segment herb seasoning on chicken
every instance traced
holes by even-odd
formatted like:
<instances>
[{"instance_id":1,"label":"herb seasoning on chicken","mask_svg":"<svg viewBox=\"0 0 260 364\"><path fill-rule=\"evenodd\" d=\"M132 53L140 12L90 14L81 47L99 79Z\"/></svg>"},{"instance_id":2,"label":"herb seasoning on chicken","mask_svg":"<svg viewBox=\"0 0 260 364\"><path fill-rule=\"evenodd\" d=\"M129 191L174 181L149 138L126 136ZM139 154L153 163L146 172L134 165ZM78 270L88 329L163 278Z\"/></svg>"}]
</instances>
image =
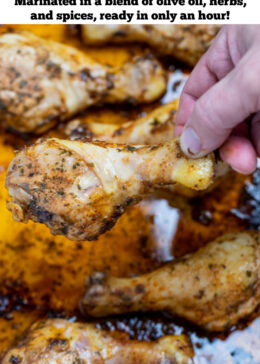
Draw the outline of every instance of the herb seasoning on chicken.
<instances>
[{"instance_id":1,"label":"herb seasoning on chicken","mask_svg":"<svg viewBox=\"0 0 260 364\"><path fill-rule=\"evenodd\" d=\"M151 102L161 96L166 86L165 73L159 63L150 54L143 56L136 57L130 62L121 67L110 67L96 63L79 50L59 43L42 39L28 32L13 32L0 35L0 121L20 132L40 133L48 129L59 121L65 120L88 107L100 102L117 103L129 101L139 103Z\"/></svg>"}]
</instances>

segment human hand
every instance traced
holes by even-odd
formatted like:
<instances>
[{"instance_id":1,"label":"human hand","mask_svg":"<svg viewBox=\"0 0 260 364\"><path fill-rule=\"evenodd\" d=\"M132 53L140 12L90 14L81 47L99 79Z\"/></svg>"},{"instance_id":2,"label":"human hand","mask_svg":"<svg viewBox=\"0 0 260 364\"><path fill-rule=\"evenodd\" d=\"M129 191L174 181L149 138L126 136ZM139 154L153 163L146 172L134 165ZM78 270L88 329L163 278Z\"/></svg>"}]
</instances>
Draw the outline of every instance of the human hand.
<instances>
[{"instance_id":1,"label":"human hand","mask_svg":"<svg viewBox=\"0 0 260 364\"><path fill-rule=\"evenodd\" d=\"M181 96L175 132L176 137L181 134L181 149L190 157L197 158L219 148L221 158L235 170L244 174L248 174L256 170L257 156L260 156L260 25L231 25L223 27L210 48L197 64L187 82ZM247 118L251 118L250 123L245 122Z\"/></svg>"}]
</instances>

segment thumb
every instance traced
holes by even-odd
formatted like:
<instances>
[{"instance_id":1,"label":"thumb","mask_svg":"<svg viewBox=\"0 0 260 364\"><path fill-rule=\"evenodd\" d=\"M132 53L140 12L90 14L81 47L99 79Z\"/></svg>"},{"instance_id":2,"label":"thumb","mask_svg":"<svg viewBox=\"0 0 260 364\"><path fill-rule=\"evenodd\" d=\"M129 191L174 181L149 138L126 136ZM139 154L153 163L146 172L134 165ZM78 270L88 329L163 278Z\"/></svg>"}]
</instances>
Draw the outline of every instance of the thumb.
<instances>
[{"instance_id":1,"label":"thumb","mask_svg":"<svg viewBox=\"0 0 260 364\"><path fill-rule=\"evenodd\" d=\"M251 49L239 62L235 68L222 79L201 96L196 102L190 117L181 136L181 147L184 153L191 157L200 157L220 147L228 138L234 128L252 114L260 110L260 90L259 86L260 82L260 48L255 49Z\"/></svg>"}]
</instances>

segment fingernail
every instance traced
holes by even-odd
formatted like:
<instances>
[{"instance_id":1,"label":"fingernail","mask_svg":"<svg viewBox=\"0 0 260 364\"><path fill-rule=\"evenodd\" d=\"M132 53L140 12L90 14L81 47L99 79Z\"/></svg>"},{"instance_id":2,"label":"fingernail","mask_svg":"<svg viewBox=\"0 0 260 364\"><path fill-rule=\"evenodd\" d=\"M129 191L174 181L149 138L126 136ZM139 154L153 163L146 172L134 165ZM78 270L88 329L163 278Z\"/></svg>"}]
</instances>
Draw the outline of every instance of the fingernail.
<instances>
[{"instance_id":1,"label":"fingernail","mask_svg":"<svg viewBox=\"0 0 260 364\"><path fill-rule=\"evenodd\" d=\"M255 171L251 172L253 171L245 171L240 169L233 166L231 166L234 171L240 174L244 175L248 175L254 172Z\"/></svg>"},{"instance_id":2,"label":"fingernail","mask_svg":"<svg viewBox=\"0 0 260 364\"><path fill-rule=\"evenodd\" d=\"M195 131L190 127L186 128L181 136L180 143L181 143L181 147L186 154L190 155L194 155L198 154L201 150L202 149L202 145L199 137Z\"/></svg>"}]
</instances>

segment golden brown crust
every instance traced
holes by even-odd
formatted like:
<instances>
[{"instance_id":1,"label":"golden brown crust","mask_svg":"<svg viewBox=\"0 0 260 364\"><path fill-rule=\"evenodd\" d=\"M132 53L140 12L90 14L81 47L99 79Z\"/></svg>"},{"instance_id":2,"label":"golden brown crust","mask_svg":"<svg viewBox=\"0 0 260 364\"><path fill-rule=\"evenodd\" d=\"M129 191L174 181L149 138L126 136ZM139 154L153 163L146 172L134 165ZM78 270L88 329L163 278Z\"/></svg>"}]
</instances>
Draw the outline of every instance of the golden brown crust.
<instances>
[{"instance_id":1,"label":"golden brown crust","mask_svg":"<svg viewBox=\"0 0 260 364\"><path fill-rule=\"evenodd\" d=\"M224 331L231 327L241 319L246 317L254 311L260 302L260 232L248 232L224 235L196 252L196 253L185 256L166 265L160 269L139 277L127 279L108 277L99 273L88 277L86 281L86 293L81 303L82 310L88 315L97 317L115 314L138 311L167 311L181 316L206 329L214 331Z\"/></svg>"},{"instance_id":2,"label":"golden brown crust","mask_svg":"<svg viewBox=\"0 0 260 364\"><path fill-rule=\"evenodd\" d=\"M140 200L145 195L160 186L179 183L196 190L206 189L212 182L214 175L214 155L195 160L188 159L182 154L177 140L156 146L138 146L108 143L99 141L91 142L71 141L61 140L53 138L39 141L18 154L8 168L6 184L12 199L8 206L16 220L25 222L29 219L46 224L54 234L62 234L73 240L92 240L113 226L126 207Z\"/></svg>"},{"instance_id":3,"label":"golden brown crust","mask_svg":"<svg viewBox=\"0 0 260 364\"><path fill-rule=\"evenodd\" d=\"M121 67L110 67L97 64L83 53L69 46L42 39L28 32L14 32L0 35L0 120L14 129L23 132L41 133L60 121L65 120L90 106L100 102L117 103L129 101L139 103L151 102L162 95L166 86L165 74L161 66L151 55L147 54L142 57L136 57L130 62Z\"/></svg>"},{"instance_id":4,"label":"golden brown crust","mask_svg":"<svg viewBox=\"0 0 260 364\"><path fill-rule=\"evenodd\" d=\"M33 325L29 331L16 347L7 351L1 361L2 364L18 363L19 364L46 364L50 363L61 364L102 364L107 363L120 364L124 363L131 364L193 364L193 350L190 341L183 335L172 335L166 336L153 342L140 342L132 340L126 340L113 338L110 334L97 328L93 324L75 323L60 319L48 319L50 320L40 322Z\"/></svg>"},{"instance_id":5,"label":"golden brown crust","mask_svg":"<svg viewBox=\"0 0 260 364\"><path fill-rule=\"evenodd\" d=\"M112 25L82 25L82 36L86 44L104 44L110 42L114 43L137 42L144 42L156 49L159 53L172 56L179 60L188 64L193 67L200 58L207 50L220 28L218 25Z\"/></svg>"},{"instance_id":6,"label":"golden brown crust","mask_svg":"<svg viewBox=\"0 0 260 364\"><path fill-rule=\"evenodd\" d=\"M179 101L178 99L168 104L161 106L144 116L132 121L129 121L120 125L116 124L108 124L91 122L83 123L79 120L76 119L68 123L65 130L65 134L72 140L76 139L87 140L101 140L109 142L117 143L141 145L154 145L163 143L163 142L172 140L174 136L174 131Z\"/></svg>"}]
</instances>

